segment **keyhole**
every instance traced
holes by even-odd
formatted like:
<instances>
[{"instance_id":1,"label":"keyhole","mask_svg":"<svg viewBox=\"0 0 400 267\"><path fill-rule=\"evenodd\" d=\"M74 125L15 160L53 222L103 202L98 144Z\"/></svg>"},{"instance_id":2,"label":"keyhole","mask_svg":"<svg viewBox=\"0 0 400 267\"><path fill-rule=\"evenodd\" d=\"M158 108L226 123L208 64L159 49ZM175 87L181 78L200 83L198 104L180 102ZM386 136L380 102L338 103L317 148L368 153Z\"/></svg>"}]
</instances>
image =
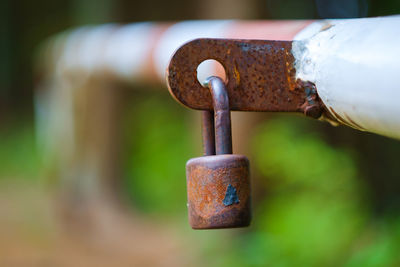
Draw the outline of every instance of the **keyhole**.
<instances>
[{"instance_id":1,"label":"keyhole","mask_svg":"<svg viewBox=\"0 0 400 267\"><path fill-rule=\"evenodd\" d=\"M210 77L211 76L215 76L220 77L225 83L227 80L226 73L224 68L222 64L216 60L212 59L207 59L200 63L197 68L197 78L199 82L203 87L205 84L206 79Z\"/></svg>"}]
</instances>

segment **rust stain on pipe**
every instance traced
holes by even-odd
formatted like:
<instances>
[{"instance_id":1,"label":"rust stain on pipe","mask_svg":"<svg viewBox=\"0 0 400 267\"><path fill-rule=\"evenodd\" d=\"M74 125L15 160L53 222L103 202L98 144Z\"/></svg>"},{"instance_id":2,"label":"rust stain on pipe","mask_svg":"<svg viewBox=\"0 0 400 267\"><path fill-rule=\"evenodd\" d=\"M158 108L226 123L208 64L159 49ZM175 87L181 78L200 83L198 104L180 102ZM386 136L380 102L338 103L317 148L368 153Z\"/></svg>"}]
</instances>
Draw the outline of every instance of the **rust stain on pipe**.
<instances>
[{"instance_id":1,"label":"rust stain on pipe","mask_svg":"<svg viewBox=\"0 0 400 267\"><path fill-rule=\"evenodd\" d=\"M329 112L324 112L324 114L328 119L329 117L328 121L332 121L337 122L344 125L348 126L361 131L366 131L363 127L358 124L346 114L344 114L345 118L341 116L331 107L330 107L328 111Z\"/></svg>"}]
</instances>

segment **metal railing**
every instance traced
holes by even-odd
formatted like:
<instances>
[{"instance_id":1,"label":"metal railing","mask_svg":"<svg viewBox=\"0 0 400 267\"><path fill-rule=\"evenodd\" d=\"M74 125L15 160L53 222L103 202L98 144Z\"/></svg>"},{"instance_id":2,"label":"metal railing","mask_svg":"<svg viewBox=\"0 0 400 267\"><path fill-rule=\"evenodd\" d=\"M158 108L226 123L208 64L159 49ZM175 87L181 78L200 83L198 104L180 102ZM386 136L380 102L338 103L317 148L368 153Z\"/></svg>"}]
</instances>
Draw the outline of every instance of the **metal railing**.
<instances>
[{"instance_id":1,"label":"metal railing","mask_svg":"<svg viewBox=\"0 0 400 267\"><path fill-rule=\"evenodd\" d=\"M173 24L138 23L127 25L112 24L90 27L83 27L62 33L45 42L40 50L36 68L39 79L35 94L37 125L39 140L45 152L47 165L56 166L64 189L82 187L85 195L102 198L106 195L101 182L110 170L105 170L104 162L110 158L108 147L98 147L98 143L110 144L116 136L112 134L100 134L115 126L113 117L117 116L112 110L115 100L112 96L120 82L128 82L133 89L139 83L165 85L165 71L174 52L185 43L197 38L253 39L264 40L282 40L291 42L290 54L293 58L294 78L314 84L319 98L322 102L326 119L335 124L344 124L357 129L400 139L400 92L397 75L400 71L400 16L344 20L304 21L190 21ZM93 117L105 115L108 119L100 124L94 124ZM212 73L216 66L210 64L208 68L199 71Z\"/></svg>"}]
</instances>

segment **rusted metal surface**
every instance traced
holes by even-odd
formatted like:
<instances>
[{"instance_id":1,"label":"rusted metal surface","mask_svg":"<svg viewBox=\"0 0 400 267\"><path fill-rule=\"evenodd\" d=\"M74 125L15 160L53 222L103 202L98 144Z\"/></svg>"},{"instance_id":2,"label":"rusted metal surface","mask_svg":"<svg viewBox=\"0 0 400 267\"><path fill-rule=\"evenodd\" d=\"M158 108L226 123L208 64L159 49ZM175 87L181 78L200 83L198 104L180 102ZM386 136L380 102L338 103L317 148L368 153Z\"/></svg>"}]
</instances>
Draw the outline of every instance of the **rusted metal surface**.
<instances>
[{"instance_id":1,"label":"rusted metal surface","mask_svg":"<svg viewBox=\"0 0 400 267\"><path fill-rule=\"evenodd\" d=\"M197 67L203 60L214 59L218 61L224 66L227 78L226 85L229 97L230 109L240 111L270 111L301 112L312 117L319 117L322 112L322 104L313 85L295 79L294 57L291 52L292 46L292 41L241 40L217 39L198 39L190 42L178 49L172 58L168 70L168 83L170 91L177 101L190 108L204 110L212 110L212 103L210 93L207 89L202 87L197 80Z\"/></svg>"},{"instance_id":2,"label":"rusted metal surface","mask_svg":"<svg viewBox=\"0 0 400 267\"><path fill-rule=\"evenodd\" d=\"M249 225L251 220L251 201L250 190L249 161L245 156L232 154L199 157L189 160L186 165L189 221L193 229L208 229L225 228L244 227Z\"/></svg>"},{"instance_id":3,"label":"rusted metal surface","mask_svg":"<svg viewBox=\"0 0 400 267\"><path fill-rule=\"evenodd\" d=\"M213 102L214 112L215 151L217 155L224 154L232 154L232 143L231 126L231 122L229 104L229 100L226 88L223 81L218 77L210 77L207 81L207 85L211 93Z\"/></svg>"},{"instance_id":4,"label":"rusted metal surface","mask_svg":"<svg viewBox=\"0 0 400 267\"><path fill-rule=\"evenodd\" d=\"M231 228L249 226L251 218L250 187L249 172L249 161L245 156L239 155L232 155L232 146L231 125L228 94L224 83L219 77L211 77L205 82L211 93L214 111L203 111L203 138L204 152L205 156L189 160L186 166L189 219L192 228L199 229ZM215 151L218 155L213 155Z\"/></svg>"},{"instance_id":5,"label":"rusted metal surface","mask_svg":"<svg viewBox=\"0 0 400 267\"><path fill-rule=\"evenodd\" d=\"M272 111L301 112L310 117L319 118L323 112L323 107L313 83L296 80L295 76L294 59L292 52L292 42L283 41L206 39L197 39L186 44L179 48L172 58L168 70L168 83L171 94L181 103L190 108L203 110L203 140L205 156L189 160L186 167L188 198L189 220L193 229L203 229L241 227L249 225L251 218L249 168L249 163L246 157L238 155L232 155L232 144L230 110L251 111ZM197 69L200 63L210 58L219 61L224 67L226 74L226 81L213 76L206 80L204 88L197 79ZM213 142L215 142L215 151L217 155L213 155ZM214 119L210 116L214 111Z\"/></svg>"},{"instance_id":6,"label":"rusted metal surface","mask_svg":"<svg viewBox=\"0 0 400 267\"><path fill-rule=\"evenodd\" d=\"M301 109L307 117L308 116L317 119L322 115L325 110L324 111L323 105L321 101L318 96L316 88L314 84L310 82L304 82L298 79L297 81L298 87L299 88L303 88L306 95L306 98L304 103L301 107Z\"/></svg>"},{"instance_id":7,"label":"rusted metal surface","mask_svg":"<svg viewBox=\"0 0 400 267\"><path fill-rule=\"evenodd\" d=\"M214 113L215 112L206 110L207 111L202 111L202 128L203 148L203 154L204 156L211 155L215 155L215 141L214 120Z\"/></svg>"}]
</instances>

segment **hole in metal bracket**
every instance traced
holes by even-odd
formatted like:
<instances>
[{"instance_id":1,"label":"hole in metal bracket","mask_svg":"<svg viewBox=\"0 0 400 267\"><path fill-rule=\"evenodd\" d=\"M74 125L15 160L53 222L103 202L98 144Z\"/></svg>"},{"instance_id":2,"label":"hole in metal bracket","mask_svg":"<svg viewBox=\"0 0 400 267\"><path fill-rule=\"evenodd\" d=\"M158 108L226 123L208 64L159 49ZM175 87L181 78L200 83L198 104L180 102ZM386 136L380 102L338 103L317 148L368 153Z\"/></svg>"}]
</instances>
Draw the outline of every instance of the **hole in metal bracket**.
<instances>
[{"instance_id":1,"label":"hole in metal bracket","mask_svg":"<svg viewBox=\"0 0 400 267\"><path fill-rule=\"evenodd\" d=\"M219 77L226 83L227 79L225 70L222 64L216 60L212 59L207 59L200 63L197 68L197 78L199 82L202 86L205 86L207 78L211 76L215 76Z\"/></svg>"}]
</instances>

